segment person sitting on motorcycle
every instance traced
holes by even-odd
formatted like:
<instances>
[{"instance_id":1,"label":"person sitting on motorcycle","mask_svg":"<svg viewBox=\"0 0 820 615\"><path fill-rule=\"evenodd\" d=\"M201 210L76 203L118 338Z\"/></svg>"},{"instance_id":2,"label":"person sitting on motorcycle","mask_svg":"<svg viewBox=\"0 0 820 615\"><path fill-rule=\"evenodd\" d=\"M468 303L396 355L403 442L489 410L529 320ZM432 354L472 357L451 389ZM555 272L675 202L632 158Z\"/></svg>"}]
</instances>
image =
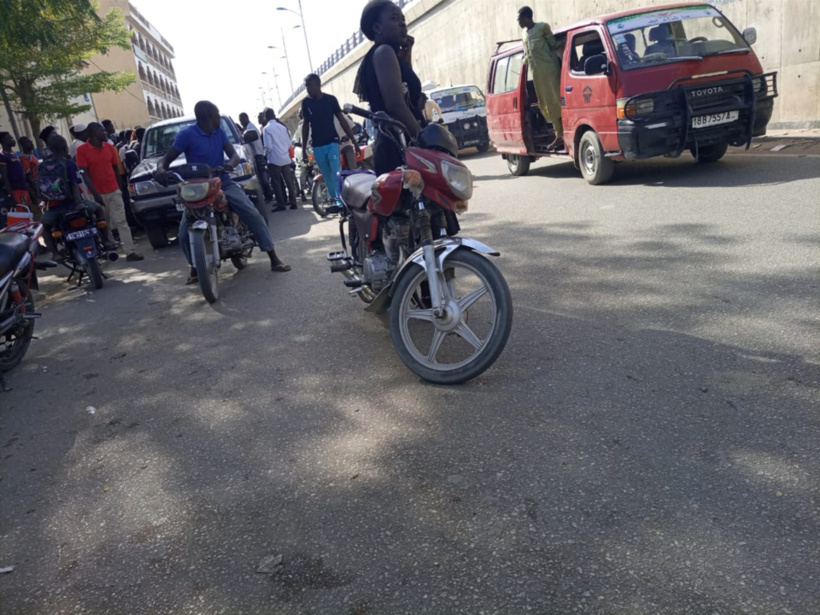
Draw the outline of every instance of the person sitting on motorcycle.
<instances>
[{"instance_id":1,"label":"person sitting on motorcycle","mask_svg":"<svg viewBox=\"0 0 820 615\"><path fill-rule=\"evenodd\" d=\"M96 222L106 221L103 207L92 201L83 199L80 188L83 182L80 172L75 162L69 158L69 148L66 139L53 131L46 144L52 155L37 166L39 192L45 203L45 210L41 219L44 229L44 239L55 260L60 258L52 236L52 231L60 226L64 215L81 207L86 207ZM99 231L106 249L115 250L117 246L110 240L107 225Z\"/></svg>"},{"instance_id":2,"label":"person sitting on motorcycle","mask_svg":"<svg viewBox=\"0 0 820 615\"><path fill-rule=\"evenodd\" d=\"M225 197L231 208L247 226L252 233L261 250L268 254L271 264L271 270L275 272L286 272L292 269L276 255L270 232L264 219L239 185L233 182L229 174L240 162L240 158L221 126L221 116L216 105L208 101L201 101L195 104L196 124L182 130L177 135L173 144L159 165L155 173L155 179L162 184L167 184L167 172L171 164L179 155L184 153L188 164L203 163L219 173ZM188 264L192 264L191 252L187 224L187 212L183 212L179 230L179 242ZM191 267L187 284L198 282L196 269ZM229 161L224 163L224 155L229 156Z\"/></svg>"}]
</instances>

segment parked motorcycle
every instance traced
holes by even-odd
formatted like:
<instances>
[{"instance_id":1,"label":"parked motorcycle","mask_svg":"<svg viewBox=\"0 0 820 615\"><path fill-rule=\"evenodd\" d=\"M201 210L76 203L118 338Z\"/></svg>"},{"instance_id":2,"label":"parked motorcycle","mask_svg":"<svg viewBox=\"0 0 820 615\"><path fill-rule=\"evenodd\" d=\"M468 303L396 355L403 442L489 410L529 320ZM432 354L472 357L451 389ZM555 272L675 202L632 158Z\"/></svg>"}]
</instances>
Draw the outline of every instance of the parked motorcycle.
<instances>
[{"instance_id":1,"label":"parked motorcycle","mask_svg":"<svg viewBox=\"0 0 820 615\"><path fill-rule=\"evenodd\" d=\"M240 270L245 268L256 244L251 232L236 213L232 211L222 190L221 180L218 176L218 170L203 164L185 164L168 173L168 177L177 182L177 210L187 212L187 224L191 251L192 265L196 270L201 291L207 301L212 304L219 299L219 283L218 274L223 260L230 260L236 269Z\"/></svg>"},{"instance_id":2,"label":"parked motorcycle","mask_svg":"<svg viewBox=\"0 0 820 615\"><path fill-rule=\"evenodd\" d=\"M105 220L97 220L88 208L80 207L63 215L59 230L52 231L52 237L57 251L61 256L60 263L70 270L69 281L76 275L78 288L82 283L84 275L88 277L94 289L102 289L105 276L102 270L103 263L118 261L118 255L115 249L108 249L104 244L100 231L108 226Z\"/></svg>"},{"instance_id":3,"label":"parked motorcycle","mask_svg":"<svg viewBox=\"0 0 820 615\"><path fill-rule=\"evenodd\" d=\"M19 365L26 353L33 338L34 323L41 315L36 313L31 291L38 288L36 271L56 267L56 263L48 261L37 263L35 259L40 245L39 241L43 233L43 225L36 222L22 222L0 230L0 389L4 388L2 374Z\"/></svg>"},{"instance_id":4,"label":"parked motorcycle","mask_svg":"<svg viewBox=\"0 0 820 615\"><path fill-rule=\"evenodd\" d=\"M480 375L494 363L505 347L512 326L513 308L509 288L502 274L485 255L499 256L498 252L474 239L453 237L459 229L455 214L466 212L473 191L471 173L456 157L458 146L453 136L439 125L425 126L415 143L408 145L406 127L389 116L346 105L345 112L371 119L382 137L393 141L403 153L406 164L377 178L370 173L342 172L340 231L342 250L328 254L332 272L343 273L345 286L367 303L369 312L389 309L390 332L395 349L408 368L426 380L440 384L461 383Z\"/></svg>"},{"instance_id":5,"label":"parked motorcycle","mask_svg":"<svg viewBox=\"0 0 820 615\"><path fill-rule=\"evenodd\" d=\"M296 140L293 141L294 153L294 157L296 164L296 170L295 172L300 192L302 202L307 202L312 195L314 179L318 172L318 168L312 153L312 149L308 146L308 163L304 162L302 156L302 145Z\"/></svg>"},{"instance_id":6,"label":"parked motorcycle","mask_svg":"<svg viewBox=\"0 0 820 615\"><path fill-rule=\"evenodd\" d=\"M312 195L312 202L314 210L319 215L324 218L331 213L336 213L332 209L328 211L328 207L332 205L326 183L322 174L318 170L313 180ZM373 154L372 147L365 142L360 143L360 153L356 157L357 169L368 170L373 170ZM351 171L348 167L345 159L342 155L341 160L341 165L342 171Z\"/></svg>"}]
</instances>

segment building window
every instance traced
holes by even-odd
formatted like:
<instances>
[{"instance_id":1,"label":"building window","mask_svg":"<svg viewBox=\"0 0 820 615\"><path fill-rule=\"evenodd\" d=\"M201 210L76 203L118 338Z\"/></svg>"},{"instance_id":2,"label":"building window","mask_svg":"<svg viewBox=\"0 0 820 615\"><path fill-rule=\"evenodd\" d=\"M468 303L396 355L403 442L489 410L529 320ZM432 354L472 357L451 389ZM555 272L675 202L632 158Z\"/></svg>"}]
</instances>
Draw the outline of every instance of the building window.
<instances>
[{"instance_id":1,"label":"building window","mask_svg":"<svg viewBox=\"0 0 820 615\"><path fill-rule=\"evenodd\" d=\"M140 80L145 83L147 79L146 74L144 67L142 63L139 63L139 74Z\"/></svg>"},{"instance_id":2,"label":"building window","mask_svg":"<svg viewBox=\"0 0 820 615\"><path fill-rule=\"evenodd\" d=\"M156 117L156 113L154 105L151 99L149 97L147 104L149 116Z\"/></svg>"}]
</instances>

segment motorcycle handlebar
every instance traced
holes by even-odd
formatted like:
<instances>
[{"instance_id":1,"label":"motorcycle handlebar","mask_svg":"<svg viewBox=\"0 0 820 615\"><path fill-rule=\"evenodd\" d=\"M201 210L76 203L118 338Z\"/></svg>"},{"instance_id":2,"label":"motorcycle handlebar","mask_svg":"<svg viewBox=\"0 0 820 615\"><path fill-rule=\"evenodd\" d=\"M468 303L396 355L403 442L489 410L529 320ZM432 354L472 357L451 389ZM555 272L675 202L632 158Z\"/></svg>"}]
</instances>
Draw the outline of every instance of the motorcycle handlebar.
<instances>
[{"instance_id":1,"label":"motorcycle handlebar","mask_svg":"<svg viewBox=\"0 0 820 615\"><path fill-rule=\"evenodd\" d=\"M360 116L370 120L379 125L379 123L392 125L406 133L408 132L404 124L390 117L385 112L379 112L375 113L348 103L344 107L344 112L346 113Z\"/></svg>"},{"instance_id":2,"label":"motorcycle handlebar","mask_svg":"<svg viewBox=\"0 0 820 615\"><path fill-rule=\"evenodd\" d=\"M349 103L344 105L344 112L348 114L352 114L357 115L363 117L367 119L373 119L374 114L367 110L353 105Z\"/></svg>"}]
</instances>

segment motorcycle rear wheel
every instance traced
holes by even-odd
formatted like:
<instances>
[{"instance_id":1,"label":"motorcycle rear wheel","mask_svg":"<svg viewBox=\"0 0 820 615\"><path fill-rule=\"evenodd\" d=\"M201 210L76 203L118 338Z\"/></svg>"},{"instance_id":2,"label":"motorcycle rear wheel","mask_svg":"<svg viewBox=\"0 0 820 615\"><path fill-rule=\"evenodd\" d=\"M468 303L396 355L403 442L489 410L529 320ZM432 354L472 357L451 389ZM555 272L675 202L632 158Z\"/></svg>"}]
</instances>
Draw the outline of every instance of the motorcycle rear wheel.
<instances>
[{"instance_id":1,"label":"motorcycle rear wheel","mask_svg":"<svg viewBox=\"0 0 820 615\"><path fill-rule=\"evenodd\" d=\"M7 372L19 365L22 361L27 352L33 337L35 322L34 320L26 320L17 330L7 332L4 336L0 337L0 373ZM29 296L25 302L26 311L32 314L35 310L33 299Z\"/></svg>"},{"instance_id":2,"label":"motorcycle rear wheel","mask_svg":"<svg viewBox=\"0 0 820 615\"><path fill-rule=\"evenodd\" d=\"M445 263L445 303L449 303L450 319L437 319L433 314L425 287L427 283L427 273L422 267L415 265L403 272L395 287L389 318L392 341L399 356L408 368L425 380L438 384L460 384L478 376L491 366L503 351L511 331L513 316L512 298L507 284L502 274L487 258L466 249L460 249L449 256ZM439 358L453 358L453 362L441 363Z\"/></svg>"},{"instance_id":3,"label":"motorcycle rear wheel","mask_svg":"<svg viewBox=\"0 0 820 615\"><path fill-rule=\"evenodd\" d=\"M191 234L191 248L193 257L196 264L196 269L200 288L205 299L210 303L215 303L219 297L219 288L218 269L213 261L213 256L210 249L206 249L205 232L201 230L189 231Z\"/></svg>"},{"instance_id":4,"label":"motorcycle rear wheel","mask_svg":"<svg viewBox=\"0 0 820 615\"><path fill-rule=\"evenodd\" d=\"M103 275L98 261L95 257L90 259L87 259L85 264L86 272L95 290L100 290L103 286Z\"/></svg>"}]
</instances>

